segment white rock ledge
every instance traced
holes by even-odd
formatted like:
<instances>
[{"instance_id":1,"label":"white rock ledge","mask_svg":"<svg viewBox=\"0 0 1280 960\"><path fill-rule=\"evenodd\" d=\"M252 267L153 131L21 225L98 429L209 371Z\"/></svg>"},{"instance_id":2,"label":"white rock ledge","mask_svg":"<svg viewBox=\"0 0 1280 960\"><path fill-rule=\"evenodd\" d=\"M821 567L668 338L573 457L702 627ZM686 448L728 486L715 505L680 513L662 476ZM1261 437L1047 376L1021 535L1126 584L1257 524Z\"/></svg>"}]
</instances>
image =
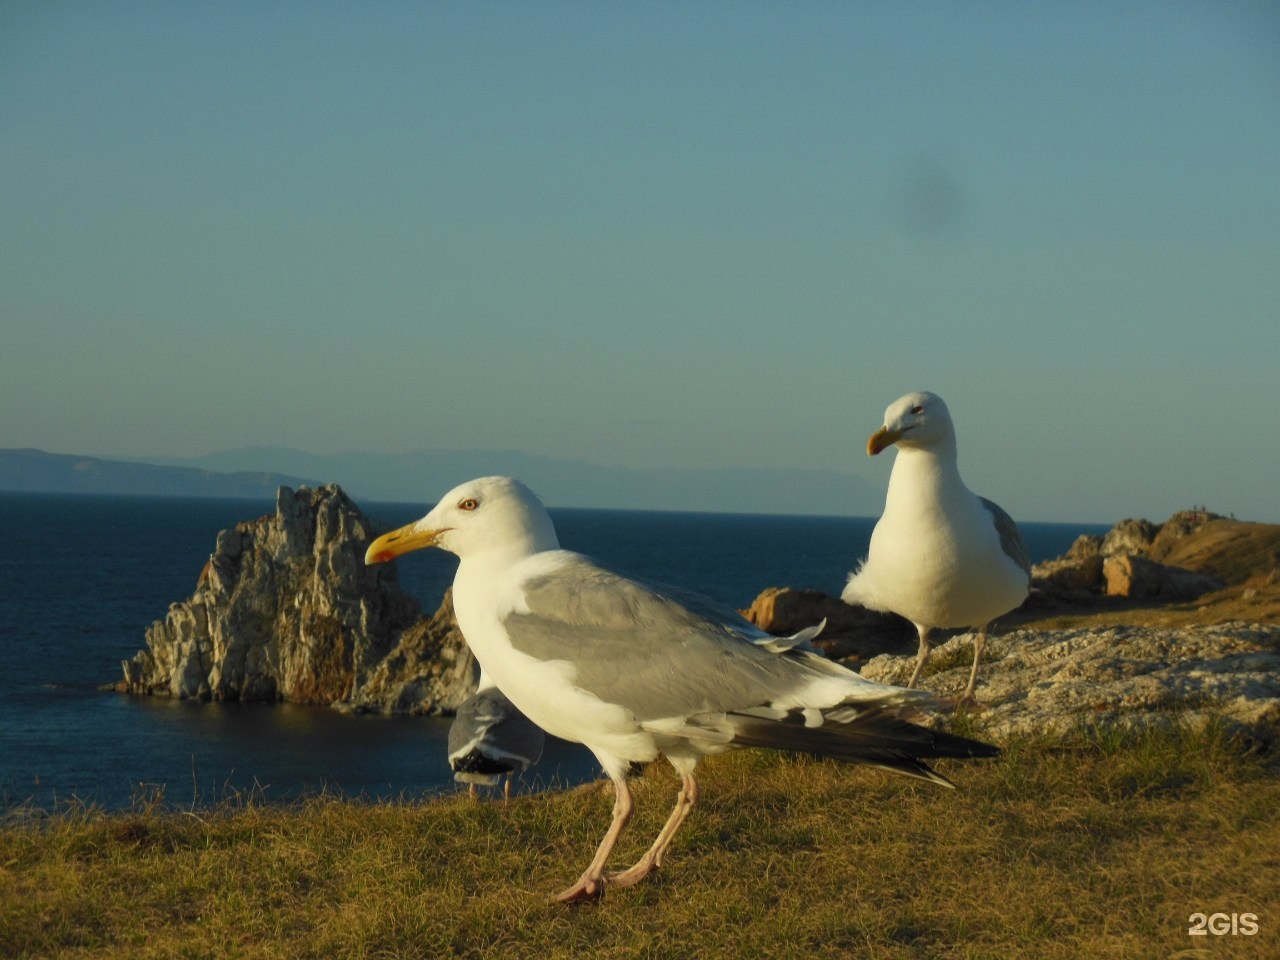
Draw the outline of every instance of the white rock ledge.
<instances>
[{"instance_id":1,"label":"white rock ledge","mask_svg":"<svg viewBox=\"0 0 1280 960\"><path fill-rule=\"evenodd\" d=\"M988 638L976 690L984 731L998 739L1014 735L1067 735L1082 722L1161 724L1177 719L1195 724L1215 717L1273 732L1280 730L1280 627L1245 623L1228 624L1181 628L1120 626L1046 631L1020 630ZM972 634L963 634L934 649L930 660L957 665L923 676L920 686L950 698L962 694L972 660ZM880 682L905 684L915 657L883 655L871 659L861 670L863 676Z\"/></svg>"}]
</instances>

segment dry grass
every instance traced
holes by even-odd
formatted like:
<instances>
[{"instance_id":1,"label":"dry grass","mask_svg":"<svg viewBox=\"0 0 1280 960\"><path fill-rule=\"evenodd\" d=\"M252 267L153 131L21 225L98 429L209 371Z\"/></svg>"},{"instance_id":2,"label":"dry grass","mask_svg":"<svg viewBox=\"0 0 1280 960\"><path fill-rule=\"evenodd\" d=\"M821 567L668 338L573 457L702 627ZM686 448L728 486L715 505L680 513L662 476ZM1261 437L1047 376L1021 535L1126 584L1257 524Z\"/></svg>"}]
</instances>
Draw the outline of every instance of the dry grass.
<instances>
[{"instance_id":1,"label":"dry grass","mask_svg":"<svg viewBox=\"0 0 1280 960\"><path fill-rule=\"evenodd\" d=\"M140 808L116 816L83 809L13 815L0 831L0 955L19 957L725 957L1132 957L1280 955L1280 762L1215 728L1128 735L1087 730L1069 745L1014 742L1001 760L944 766L960 787L954 793L864 769L747 751L705 763L704 801L681 834L665 871L640 887L612 892L602 903L573 908L551 906L544 897L577 876L608 820L609 796L599 785L501 803L469 803L464 797L373 805L328 799L282 810L241 800L209 813ZM640 811L619 857L637 856L665 817L677 782L657 765L636 785ZM1259 935L1189 938L1188 917L1196 911L1257 913Z\"/></svg>"}]
</instances>

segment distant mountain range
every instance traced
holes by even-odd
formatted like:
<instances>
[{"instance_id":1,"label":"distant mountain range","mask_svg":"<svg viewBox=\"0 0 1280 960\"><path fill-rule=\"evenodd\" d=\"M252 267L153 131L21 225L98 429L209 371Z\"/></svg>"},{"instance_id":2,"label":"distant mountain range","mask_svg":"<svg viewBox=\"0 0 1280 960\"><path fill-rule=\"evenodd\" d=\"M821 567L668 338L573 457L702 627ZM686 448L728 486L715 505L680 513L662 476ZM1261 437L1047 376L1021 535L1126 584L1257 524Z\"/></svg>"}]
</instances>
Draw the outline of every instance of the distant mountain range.
<instances>
[{"instance_id":1,"label":"distant mountain range","mask_svg":"<svg viewBox=\"0 0 1280 960\"><path fill-rule=\"evenodd\" d=\"M623 468L497 450L442 450L392 454L360 453L314 454L282 447L252 447L219 452L196 458L126 461L13 449L0 450L0 490L166 496L273 497L277 485L300 486L336 482L356 500L430 503L457 483L477 476L500 474L519 477L537 491L549 505L569 507L827 515L878 515L883 504L883 493L861 477L834 471L803 469L726 468L709 470L671 470Z\"/></svg>"},{"instance_id":2,"label":"distant mountain range","mask_svg":"<svg viewBox=\"0 0 1280 960\"><path fill-rule=\"evenodd\" d=\"M284 485L294 487L312 482L296 477L269 471L247 471L223 472L194 467L158 466L152 464L46 452L35 449L0 449L0 491L67 493L98 495L178 496L274 499L277 486Z\"/></svg>"}]
</instances>

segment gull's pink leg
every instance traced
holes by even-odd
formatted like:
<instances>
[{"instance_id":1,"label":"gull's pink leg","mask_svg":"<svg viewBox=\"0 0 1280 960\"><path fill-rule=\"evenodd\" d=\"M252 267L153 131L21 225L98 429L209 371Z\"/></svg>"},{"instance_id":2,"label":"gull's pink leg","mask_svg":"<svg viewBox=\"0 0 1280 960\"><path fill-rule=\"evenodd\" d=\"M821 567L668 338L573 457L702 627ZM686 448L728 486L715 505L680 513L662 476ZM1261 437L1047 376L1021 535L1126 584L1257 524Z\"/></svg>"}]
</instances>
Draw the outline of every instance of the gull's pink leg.
<instances>
[{"instance_id":1,"label":"gull's pink leg","mask_svg":"<svg viewBox=\"0 0 1280 960\"><path fill-rule=\"evenodd\" d=\"M566 903L598 898L603 896L605 887L604 866L616 843L632 815L634 805L630 790L624 778L612 779L615 791L615 799L612 821L591 862L575 883L553 897L551 901Z\"/></svg>"},{"instance_id":2,"label":"gull's pink leg","mask_svg":"<svg viewBox=\"0 0 1280 960\"><path fill-rule=\"evenodd\" d=\"M968 684L963 695L959 701L961 705L978 706L978 702L974 696L979 660L985 645L986 635L986 626L984 625L977 633L974 643L974 659Z\"/></svg>"},{"instance_id":3,"label":"gull's pink leg","mask_svg":"<svg viewBox=\"0 0 1280 960\"><path fill-rule=\"evenodd\" d=\"M656 842L654 869L661 867L665 855L676 833L685 821L698 801L699 797L699 789L692 775L687 774L682 776L682 793L684 802L678 818L668 828L664 829L665 836L660 833L659 839L660 843Z\"/></svg>"},{"instance_id":4,"label":"gull's pink leg","mask_svg":"<svg viewBox=\"0 0 1280 960\"><path fill-rule=\"evenodd\" d=\"M609 875L608 880L611 885L630 886L642 880L661 866L664 855L678 830L688 816L698 799L699 791L695 780L690 774L682 775L682 784L674 809L649 850L633 865L624 871Z\"/></svg>"},{"instance_id":5,"label":"gull's pink leg","mask_svg":"<svg viewBox=\"0 0 1280 960\"><path fill-rule=\"evenodd\" d=\"M923 667L928 658L930 650L929 641L929 627L917 625L919 640L919 648L915 667L907 684L907 688L914 688Z\"/></svg>"}]
</instances>

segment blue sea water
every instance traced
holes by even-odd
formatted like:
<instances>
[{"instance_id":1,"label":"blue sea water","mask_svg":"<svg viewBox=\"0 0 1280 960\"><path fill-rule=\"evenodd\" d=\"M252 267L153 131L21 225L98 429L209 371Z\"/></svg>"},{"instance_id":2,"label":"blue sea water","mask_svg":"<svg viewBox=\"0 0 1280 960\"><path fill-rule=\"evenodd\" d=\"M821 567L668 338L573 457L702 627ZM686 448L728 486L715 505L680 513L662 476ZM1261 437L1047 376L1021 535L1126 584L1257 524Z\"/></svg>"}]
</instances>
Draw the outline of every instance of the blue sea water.
<instances>
[{"instance_id":1,"label":"blue sea water","mask_svg":"<svg viewBox=\"0 0 1280 960\"><path fill-rule=\"evenodd\" d=\"M97 689L120 678L120 663L143 647L146 627L192 591L220 530L275 510L269 501L0 494L0 659L0 810L22 804L51 809L71 799L120 810L158 795L173 806L207 806L250 793L259 801L283 802L322 792L372 798L413 797L454 789L444 752L448 720L345 715L323 708L281 704L213 704L129 697ZM838 591L856 558L864 554L875 519L552 509L562 544L641 577L685 586L741 609L769 585ZM397 560L402 585L434 611L452 577L456 560L438 551L426 551ZM599 770L582 748L554 741L525 780L526 788L593 779ZM1022 527L1033 561L1061 554L1080 533L1104 531L1097 525L1023 523ZM397 527L426 512L422 504L361 504L378 524Z\"/></svg>"}]
</instances>

